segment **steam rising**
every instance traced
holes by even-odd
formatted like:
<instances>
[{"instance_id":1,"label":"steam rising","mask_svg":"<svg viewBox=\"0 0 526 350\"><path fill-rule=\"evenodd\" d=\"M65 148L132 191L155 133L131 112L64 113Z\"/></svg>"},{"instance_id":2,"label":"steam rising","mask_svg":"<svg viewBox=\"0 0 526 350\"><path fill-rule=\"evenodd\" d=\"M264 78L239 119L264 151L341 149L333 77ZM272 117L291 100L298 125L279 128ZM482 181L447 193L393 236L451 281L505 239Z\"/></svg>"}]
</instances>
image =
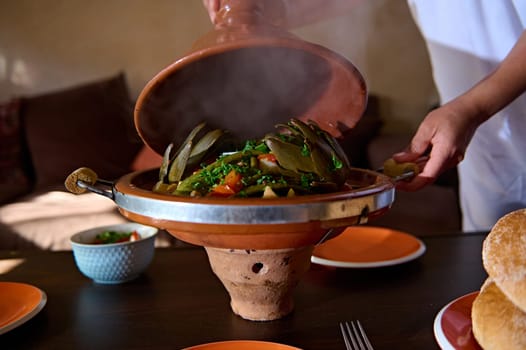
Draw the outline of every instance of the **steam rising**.
<instances>
[{"instance_id":1,"label":"steam rising","mask_svg":"<svg viewBox=\"0 0 526 350\"><path fill-rule=\"evenodd\" d=\"M298 49L275 47L249 47L226 52L198 59L176 70L156 87L144 105L141 126L146 139L156 143L149 145L161 153L169 142L180 144L188 133L199 122L206 121L209 126L229 130L237 137L244 139L258 137L272 130L274 125L305 113L326 89L331 79L331 70L327 61L317 56Z\"/></svg>"}]
</instances>

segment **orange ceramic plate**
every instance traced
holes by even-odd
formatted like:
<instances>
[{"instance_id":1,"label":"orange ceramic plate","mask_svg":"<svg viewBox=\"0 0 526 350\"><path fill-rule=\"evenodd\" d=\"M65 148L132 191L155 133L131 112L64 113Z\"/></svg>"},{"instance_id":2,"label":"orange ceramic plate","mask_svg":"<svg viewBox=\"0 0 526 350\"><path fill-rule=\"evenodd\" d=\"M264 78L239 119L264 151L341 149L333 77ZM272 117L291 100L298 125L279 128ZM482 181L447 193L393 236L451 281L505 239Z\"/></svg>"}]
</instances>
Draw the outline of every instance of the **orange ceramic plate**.
<instances>
[{"instance_id":1,"label":"orange ceramic plate","mask_svg":"<svg viewBox=\"0 0 526 350\"><path fill-rule=\"evenodd\" d=\"M11 282L0 282L0 335L11 330L27 321L33 317L45 306L47 299L46 294L41 290L33 286L27 284Z\"/></svg>"},{"instance_id":2,"label":"orange ceramic plate","mask_svg":"<svg viewBox=\"0 0 526 350\"><path fill-rule=\"evenodd\" d=\"M410 234L386 228L367 226L352 226L344 230L342 234L319 245L314 250L311 261L314 263L331 266L351 268L365 268L387 266L403 263L418 258L425 252L426 248L423 242Z\"/></svg>"},{"instance_id":3,"label":"orange ceramic plate","mask_svg":"<svg viewBox=\"0 0 526 350\"><path fill-rule=\"evenodd\" d=\"M434 324L434 332L438 345L444 350L482 350L473 335L472 330L471 311L473 302L479 292L474 292L456 299L444 307L436 316Z\"/></svg>"},{"instance_id":4,"label":"orange ceramic plate","mask_svg":"<svg viewBox=\"0 0 526 350\"><path fill-rule=\"evenodd\" d=\"M298 348L282 344L269 342L260 341L242 340L235 340L233 341L227 341L217 342L193 346L182 350L244 350L248 349L253 350L301 350Z\"/></svg>"}]
</instances>

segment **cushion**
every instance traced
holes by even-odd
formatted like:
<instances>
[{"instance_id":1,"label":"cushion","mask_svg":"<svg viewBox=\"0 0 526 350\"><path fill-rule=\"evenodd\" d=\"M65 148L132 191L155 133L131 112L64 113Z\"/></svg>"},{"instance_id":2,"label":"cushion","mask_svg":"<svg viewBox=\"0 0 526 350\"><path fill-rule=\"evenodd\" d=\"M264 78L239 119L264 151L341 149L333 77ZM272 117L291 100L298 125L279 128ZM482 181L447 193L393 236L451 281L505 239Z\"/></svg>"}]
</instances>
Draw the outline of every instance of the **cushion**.
<instances>
[{"instance_id":1,"label":"cushion","mask_svg":"<svg viewBox=\"0 0 526 350\"><path fill-rule=\"evenodd\" d=\"M133 104L129 97L126 81L123 73L110 78L59 91L24 99L22 103L22 112L25 120L27 140L36 178L35 190L39 190L50 185L61 184L71 172L80 167L88 167L94 170L101 179L113 180L129 172L131 164L142 144L135 130L133 119Z\"/></svg>"},{"instance_id":2,"label":"cushion","mask_svg":"<svg viewBox=\"0 0 526 350\"><path fill-rule=\"evenodd\" d=\"M20 115L20 99L14 99L0 105L0 203L6 202L29 192L31 188L31 165L24 137L22 122Z\"/></svg>"},{"instance_id":3,"label":"cushion","mask_svg":"<svg viewBox=\"0 0 526 350\"><path fill-rule=\"evenodd\" d=\"M371 165L369 161L368 152L368 146L372 139L379 134L383 123L379 115L379 105L378 98L374 95L370 95L368 98L368 104L363 116L362 117L353 128L343 132L343 137L338 141L349 158L351 166L359 168L370 169Z\"/></svg>"},{"instance_id":4,"label":"cushion","mask_svg":"<svg viewBox=\"0 0 526 350\"><path fill-rule=\"evenodd\" d=\"M142 170L156 168L160 168L163 158L162 156L158 154L145 144L135 158L132 164L132 170L136 171L138 170Z\"/></svg>"}]
</instances>

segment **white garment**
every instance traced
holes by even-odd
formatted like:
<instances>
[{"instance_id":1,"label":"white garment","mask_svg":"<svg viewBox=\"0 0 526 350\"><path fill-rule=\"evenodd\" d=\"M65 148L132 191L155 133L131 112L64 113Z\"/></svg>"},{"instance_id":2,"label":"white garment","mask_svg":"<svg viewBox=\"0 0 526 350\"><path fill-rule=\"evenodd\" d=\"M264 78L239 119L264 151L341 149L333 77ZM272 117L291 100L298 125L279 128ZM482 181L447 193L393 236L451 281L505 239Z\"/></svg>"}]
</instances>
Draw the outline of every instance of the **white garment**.
<instances>
[{"instance_id":1,"label":"white garment","mask_svg":"<svg viewBox=\"0 0 526 350\"><path fill-rule=\"evenodd\" d=\"M467 90L495 69L499 62L507 55L526 27L526 0L408 0L411 11L426 41L433 69L434 78L442 103L446 103ZM523 94L511 104L478 128L467 150L464 161L459 164L460 196L464 231L474 231L489 230L500 217L513 210L526 207L526 94Z\"/></svg>"}]
</instances>

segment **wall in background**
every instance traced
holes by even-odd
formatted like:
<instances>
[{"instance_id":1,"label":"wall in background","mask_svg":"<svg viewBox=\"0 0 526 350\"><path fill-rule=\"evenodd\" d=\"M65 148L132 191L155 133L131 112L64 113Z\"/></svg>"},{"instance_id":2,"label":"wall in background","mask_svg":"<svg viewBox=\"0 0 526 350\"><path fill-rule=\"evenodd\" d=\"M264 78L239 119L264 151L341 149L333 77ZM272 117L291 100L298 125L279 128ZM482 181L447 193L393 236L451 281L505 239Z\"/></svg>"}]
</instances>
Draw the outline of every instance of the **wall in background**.
<instances>
[{"instance_id":1,"label":"wall in background","mask_svg":"<svg viewBox=\"0 0 526 350\"><path fill-rule=\"evenodd\" d=\"M188 51L194 41L212 28L205 10L200 0L45 0L7 0L0 3L0 102L15 96L35 95L106 77L121 71L126 73L132 96L136 97L147 82L160 70ZM369 91L380 97L380 110L386 122L386 132L405 132L414 130L431 105L437 100L425 45L411 17L405 0L368 0L350 13L293 31L302 38L325 46L343 55L353 62L365 77Z\"/></svg>"}]
</instances>

